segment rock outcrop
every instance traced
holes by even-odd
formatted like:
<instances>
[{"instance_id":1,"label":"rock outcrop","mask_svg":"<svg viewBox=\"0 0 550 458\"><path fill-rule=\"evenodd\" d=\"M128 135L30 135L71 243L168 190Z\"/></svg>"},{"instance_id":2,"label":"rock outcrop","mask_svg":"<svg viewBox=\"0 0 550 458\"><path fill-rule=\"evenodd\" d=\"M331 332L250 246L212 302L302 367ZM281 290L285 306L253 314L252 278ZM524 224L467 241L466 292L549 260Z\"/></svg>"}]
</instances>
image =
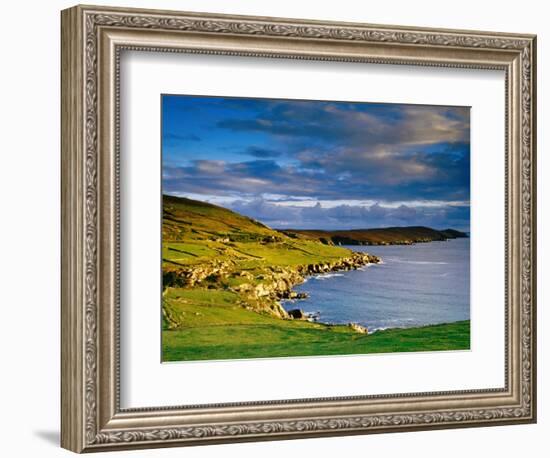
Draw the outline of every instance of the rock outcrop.
<instances>
[{"instance_id":1,"label":"rock outcrop","mask_svg":"<svg viewBox=\"0 0 550 458\"><path fill-rule=\"evenodd\" d=\"M376 256L365 253L354 252L351 256L338 259L334 261L315 264L292 266L268 266L263 269L262 273L254 278L250 272L242 271L235 271L236 263L230 260L213 262L206 264L187 266L180 268L175 267L163 270L163 287L187 287L202 286L206 287L219 286L226 281L230 276L245 281L233 286L228 286L224 288L238 293L256 305L258 311L265 312L283 318L289 318L289 314L281 305L279 301L283 299L301 299L307 297L307 293L299 293L292 290L294 286L303 282L307 276L338 271L344 271L356 269L370 263L379 263L381 259Z\"/></svg>"},{"instance_id":2,"label":"rock outcrop","mask_svg":"<svg viewBox=\"0 0 550 458\"><path fill-rule=\"evenodd\" d=\"M209 278L215 279L219 277L227 276L234 268L236 263L230 260L221 261L215 260L211 263L168 268L163 268L163 286L182 287L191 287L200 283Z\"/></svg>"},{"instance_id":3,"label":"rock outcrop","mask_svg":"<svg viewBox=\"0 0 550 458\"><path fill-rule=\"evenodd\" d=\"M356 332L363 334L368 334L368 329L365 327L356 323L349 323L348 326L353 330Z\"/></svg>"},{"instance_id":4,"label":"rock outcrop","mask_svg":"<svg viewBox=\"0 0 550 458\"><path fill-rule=\"evenodd\" d=\"M286 267L276 266L267 268L265 273L262 275L261 282L254 286L248 283L243 283L233 288L236 291L251 296L255 299L268 299L277 304L276 309L276 314L283 317L287 317L289 315L279 303L280 299L301 299L308 296L304 293L298 293L292 290L294 286L303 282L307 276L345 270L352 270L363 266L370 263L379 263L381 259L376 256L365 253L353 253L352 256L342 258L332 262L306 265L293 267Z\"/></svg>"}]
</instances>

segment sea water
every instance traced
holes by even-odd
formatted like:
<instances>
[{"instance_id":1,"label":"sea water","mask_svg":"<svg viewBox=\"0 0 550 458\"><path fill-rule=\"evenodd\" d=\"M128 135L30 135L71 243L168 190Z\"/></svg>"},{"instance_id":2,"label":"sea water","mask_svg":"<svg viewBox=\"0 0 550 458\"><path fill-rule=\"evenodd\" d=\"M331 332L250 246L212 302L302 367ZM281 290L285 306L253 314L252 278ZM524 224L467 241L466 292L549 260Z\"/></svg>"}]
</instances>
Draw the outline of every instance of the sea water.
<instances>
[{"instance_id":1,"label":"sea water","mask_svg":"<svg viewBox=\"0 0 550 458\"><path fill-rule=\"evenodd\" d=\"M283 301L283 305L287 310L298 308L317 317L318 321L326 323L356 323L366 326L370 332L387 328L419 326L470 319L470 241L467 237L441 242L420 243L412 245L368 246L347 246L350 250L370 253L379 256L383 261L379 264L371 264L356 270L322 274L308 277L305 283L295 286L294 291L309 293L308 299Z\"/></svg>"}]
</instances>

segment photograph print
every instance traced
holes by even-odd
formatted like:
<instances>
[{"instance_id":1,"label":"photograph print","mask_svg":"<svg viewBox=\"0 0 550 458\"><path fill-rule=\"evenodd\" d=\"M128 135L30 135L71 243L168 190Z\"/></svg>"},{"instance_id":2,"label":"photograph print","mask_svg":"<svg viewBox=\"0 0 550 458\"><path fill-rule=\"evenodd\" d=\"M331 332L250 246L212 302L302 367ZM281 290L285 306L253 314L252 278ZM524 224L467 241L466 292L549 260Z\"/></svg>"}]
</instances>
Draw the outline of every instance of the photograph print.
<instances>
[{"instance_id":1,"label":"photograph print","mask_svg":"<svg viewBox=\"0 0 550 458\"><path fill-rule=\"evenodd\" d=\"M375 353L468 350L470 346L470 107L179 95L162 95L162 362L178 361L354 355Z\"/></svg>"}]
</instances>

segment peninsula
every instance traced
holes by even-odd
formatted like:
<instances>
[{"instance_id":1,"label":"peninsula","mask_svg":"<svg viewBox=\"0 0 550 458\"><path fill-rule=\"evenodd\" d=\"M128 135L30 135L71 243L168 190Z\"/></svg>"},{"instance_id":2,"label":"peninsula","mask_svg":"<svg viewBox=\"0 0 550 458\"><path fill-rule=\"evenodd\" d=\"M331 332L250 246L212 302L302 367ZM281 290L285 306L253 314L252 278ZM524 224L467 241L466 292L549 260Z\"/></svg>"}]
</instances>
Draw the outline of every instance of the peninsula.
<instances>
[{"instance_id":1,"label":"peninsula","mask_svg":"<svg viewBox=\"0 0 550 458\"><path fill-rule=\"evenodd\" d=\"M457 230L451 229L438 230L422 226L407 226L403 227L394 227L370 229L336 230L332 231L318 230L294 229L284 229L280 231L292 238L320 240L323 244L336 245L410 245L416 243L422 243L460 238L467 238L469 234Z\"/></svg>"}]
</instances>

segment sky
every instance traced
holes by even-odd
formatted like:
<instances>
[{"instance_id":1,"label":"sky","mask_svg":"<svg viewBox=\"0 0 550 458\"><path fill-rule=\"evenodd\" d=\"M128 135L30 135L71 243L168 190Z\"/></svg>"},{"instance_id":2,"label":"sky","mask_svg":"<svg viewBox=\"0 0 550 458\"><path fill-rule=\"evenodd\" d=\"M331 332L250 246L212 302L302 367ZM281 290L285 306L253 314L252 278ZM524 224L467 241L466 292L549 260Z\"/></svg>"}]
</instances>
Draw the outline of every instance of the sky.
<instances>
[{"instance_id":1,"label":"sky","mask_svg":"<svg viewBox=\"0 0 550 458\"><path fill-rule=\"evenodd\" d=\"M205 201L223 206L256 219L274 228L314 229L349 229L420 225L441 229L448 228L469 231L470 219L470 108L463 107L298 100L162 95L162 177L163 193Z\"/></svg>"}]
</instances>

